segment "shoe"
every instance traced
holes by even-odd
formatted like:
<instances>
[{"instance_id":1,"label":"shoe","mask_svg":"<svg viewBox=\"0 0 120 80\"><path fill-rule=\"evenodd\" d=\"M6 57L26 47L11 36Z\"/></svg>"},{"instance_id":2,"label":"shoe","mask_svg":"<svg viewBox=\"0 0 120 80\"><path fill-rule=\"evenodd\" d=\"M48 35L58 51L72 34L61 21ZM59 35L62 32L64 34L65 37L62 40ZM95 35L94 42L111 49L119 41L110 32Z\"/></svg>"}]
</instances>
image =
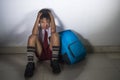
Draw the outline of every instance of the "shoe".
<instances>
[{"instance_id":1,"label":"shoe","mask_svg":"<svg viewBox=\"0 0 120 80\"><path fill-rule=\"evenodd\" d=\"M24 72L24 77L32 77L33 75L34 69L35 71L35 66L34 62L30 62L26 65L25 74Z\"/></svg>"},{"instance_id":2,"label":"shoe","mask_svg":"<svg viewBox=\"0 0 120 80\"><path fill-rule=\"evenodd\" d=\"M61 72L60 65L59 66L58 60L51 60L51 64L52 70L53 73L57 74Z\"/></svg>"}]
</instances>

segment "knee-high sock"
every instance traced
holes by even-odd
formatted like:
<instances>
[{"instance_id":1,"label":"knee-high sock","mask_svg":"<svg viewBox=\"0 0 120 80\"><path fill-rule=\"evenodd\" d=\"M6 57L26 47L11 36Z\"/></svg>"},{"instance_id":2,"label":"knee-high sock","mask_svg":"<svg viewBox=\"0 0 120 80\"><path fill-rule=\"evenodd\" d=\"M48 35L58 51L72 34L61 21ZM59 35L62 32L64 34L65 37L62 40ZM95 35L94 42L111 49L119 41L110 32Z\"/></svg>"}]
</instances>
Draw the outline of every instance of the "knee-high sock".
<instances>
[{"instance_id":1,"label":"knee-high sock","mask_svg":"<svg viewBox=\"0 0 120 80\"><path fill-rule=\"evenodd\" d=\"M58 60L60 48L60 46L53 46L52 49L52 60Z\"/></svg>"},{"instance_id":2,"label":"knee-high sock","mask_svg":"<svg viewBox=\"0 0 120 80\"><path fill-rule=\"evenodd\" d=\"M28 46L27 48L27 52L28 62L34 62L34 59L35 47L32 47Z\"/></svg>"}]
</instances>

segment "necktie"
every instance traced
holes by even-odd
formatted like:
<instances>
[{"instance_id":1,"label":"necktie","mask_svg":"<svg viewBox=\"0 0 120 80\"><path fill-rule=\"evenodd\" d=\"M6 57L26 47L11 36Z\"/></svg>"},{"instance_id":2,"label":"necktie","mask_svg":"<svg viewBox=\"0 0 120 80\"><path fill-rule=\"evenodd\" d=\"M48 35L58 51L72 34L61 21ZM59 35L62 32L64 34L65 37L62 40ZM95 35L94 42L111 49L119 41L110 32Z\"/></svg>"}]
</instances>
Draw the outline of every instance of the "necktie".
<instances>
[{"instance_id":1,"label":"necktie","mask_svg":"<svg viewBox=\"0 0 120 80\"><path fill-rule=\"evenodd\" d=\"M44 49L47 49L49 45L48 44L48 34L46 30L45 31L44 40L43 44L44 42L43 47L44 45Z\"/></svg>"}]
</instances>

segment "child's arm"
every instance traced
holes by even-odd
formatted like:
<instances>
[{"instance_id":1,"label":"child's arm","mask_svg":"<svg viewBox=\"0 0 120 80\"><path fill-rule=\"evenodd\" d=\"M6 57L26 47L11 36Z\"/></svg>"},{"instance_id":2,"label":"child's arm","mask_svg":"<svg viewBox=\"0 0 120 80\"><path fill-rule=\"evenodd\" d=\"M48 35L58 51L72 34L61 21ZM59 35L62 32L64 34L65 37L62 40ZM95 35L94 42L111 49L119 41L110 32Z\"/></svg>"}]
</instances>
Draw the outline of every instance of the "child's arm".
<instances>
[{"instance_id":1,"label":"child's arm","mask_svg":"<svg viewBox=\"0 0 120 80\"><path fill-rule=\"evenodd\" d=\"M49 12L49 13L51 20L51 24L50 22L51 28L51 32L54 33L56 32L56 27L54 18L51 12Z\"/></svg>"},{"instance_id":2,"label":"child's arm","mask_svg":"<svg viewBox=\"0 0 120 80\"><path fill-rule=\"evenodd\" d=\"M32 32L33 35L37 35L38 33L38 26L40 19L40 17L42 13L39 12L37 16L37 18L34 25Z\"/></svg>"}]
</instances>

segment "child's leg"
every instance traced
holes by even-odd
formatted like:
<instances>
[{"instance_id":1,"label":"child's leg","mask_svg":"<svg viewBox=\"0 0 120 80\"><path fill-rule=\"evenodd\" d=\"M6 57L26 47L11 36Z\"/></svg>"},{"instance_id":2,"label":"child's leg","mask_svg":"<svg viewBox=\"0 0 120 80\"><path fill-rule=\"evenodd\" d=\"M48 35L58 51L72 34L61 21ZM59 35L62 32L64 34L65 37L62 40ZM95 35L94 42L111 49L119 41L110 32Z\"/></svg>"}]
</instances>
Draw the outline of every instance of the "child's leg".
<instances>
[{"instance_id":1,"label":"child's leg","mask_svg":"<svg viewBox=\"0 0 120 80\"><path fill-rule=\"evenodd\" d=\"M33 75L34 67L35 69L34 56L35 52L39 53L36 55L40 56L41 51L42 51L40 43L38 39L38 36L36 35L31 35L28 39L27 52L28 61L25 72L25 77L31 77ZM37 50L37 51L34 50L38 49Z\"/></svg>"},{"instance_id":2,"label":"child's leg","mask_svg":"<svg viewBox=\"0 0 120 80\"><path fill-rule=\"evenodd\" d=\"M59 34L57 33L53 33L51 36L50 46L52 50L52 60L58 60L58 57L60 49L60 43Z\"/></svg>"},{"instance_id":3,"label":"child's leg","mask_svg":"<svg viewBox=\"0 0 120 80\"><path fill-rule=\"evenodd\" d=\"M28 53L28 63L29 61L29 55L33 57L34 59L34 55L36 52L37 57L36 55L37 59L41 54L42 50L42 47L37 35L31 35L28 40L27 55Z\"/></svg>"},{"instance_id":4,"label":"child's leg","mask_svg":"<svg viewBox=\"0 0 120 80\"><path fill-rule=\"evenodd\" d=\"M58 59L60 48L60 42L58 33L53 33L55 34L52 34L50 42L51 43L50 46L52 49L52 54L51 65L54 73L60 73L61 71L58 61Z\"/></svg>"},{"instance_id":5,"label":"child's leg","mask_svg":"<svg viewBox=\"0 0 120 80\"><path fill-rule=\"evenodd\" d=\"M29 62L34 62L34 58L35 48L36 36L34 35L30 35L28 39L27 50L28 63Z\"/></svg>"},{"instance_id":6,"label":"child's leg","mask_svg":"<svg viewBox=\"0 0 120 80\"><path fill-rule=\"evenodd\" d=\"M42 50L42 46L40 41L37 36L36 41L36 56L39 60L40 55L41 57Z\"/></svg>"}]
</instances>

